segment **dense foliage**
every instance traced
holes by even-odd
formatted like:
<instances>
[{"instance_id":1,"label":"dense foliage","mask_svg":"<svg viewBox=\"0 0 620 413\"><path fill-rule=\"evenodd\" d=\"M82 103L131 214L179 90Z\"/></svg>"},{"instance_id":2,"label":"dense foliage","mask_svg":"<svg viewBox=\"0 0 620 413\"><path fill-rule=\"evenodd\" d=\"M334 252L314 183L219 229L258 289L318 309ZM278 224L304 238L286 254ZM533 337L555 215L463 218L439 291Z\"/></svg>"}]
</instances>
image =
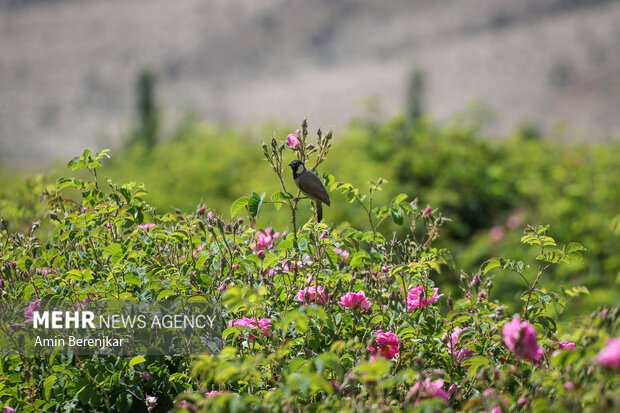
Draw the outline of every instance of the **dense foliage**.
<instances>
[{"instance_id":1,"label":"dense foliage","mask_svg":"<svg viewBox=\"0 0 620 413\"><path fill-rule=\"evenodd\" d=\"M188 411L315 411L320 410L369 411L611 411L619 407L620 329L620 308L601 307L589 314L579 310L568 320L561 315L588 291L577 282L562 289L541 287L554 284L552 277L588 271L583 264L592 252L604 254L607 263L617 262L618 253L600 243L583 246L564 235L563 226L518 226L520 231L504 229L503 239L515 254L485 260L473 271L461 272L450 290L446 274L455 274L455 258L445 246L463 247L458 243L515 206L523 192L532 190L531 197L547 197L526 184L516 185L510 164L527 159L494 161L498 147L434 129L436 146L421 132L425 126L418 125L415 133L396 122L371 131L374 150L348 148L352 159L360 152L371 165L400 177L423 202L402 193L389 194L391 184L377 178L365 190L335 178L360 174L361 168L327 168L329 159L346 157L331 150L331 133L309 138L305 125L287 141L272 139L261 150L270 166L239 162L240 154L216 153L230 147L214 144L215 164L223 169L216 175L211 164L201 165L211 185L215 177L248 169L255 187L226 208L226 217L200 205L191 214L178 211L160 214L146 202L143 184L118 184L101 176L101 165L108 154L87 152L68 163L72 171L86 170L90 175L61 178L45 192L44 218L24 232L4 223L1 232L2 307L46 297L72 301L116 299L148 301L158 299L184 300L203 295L221 299L226 347L220 353L189 359L180 356L92 357L61 354L25 357L10 353L0 355L0 401L6 411L166 411L172 408ZM332 226L309 219L310 205L288 181L287 163L299 158L320 171L330 170L325 182L337 208L325 210L348 219L353 225ZM511 285L518 293L518 306L509 306L493 298L496 285ZM432 148L429 155L408 163L400 145ZM289 222L288 230L262 227L265 213ZM592 202L608 202L614 194L590 188ZM468 192L489 202L451 205ZM381 139L390 127L395 134L403 127L402 141ZM473 157L460 168L452 156L460 152ZM494 187L504 182L515 185L513 194ZM395 229L400 236L384 236L380 228ZM145 166L168 153L137 161ZM524 148L544 142L519 140ZM613 281L595 280L591 284L613 286ZM477 211L488 218L467 219ZM462 178L456 182L444 181L450 176ZM443 172L421 177L432 169ZM567 244L556 244L552 234ZM184 160L191 172L191 158ZM477 252L480 261L487 252Z\"/></svg>"},{"instance_id":2,"label":"dense foliage","mask_svg":"<svg viewBox=\"0 0 620 413\"><path fill-rule=\"evenodd\" d=\"M451 220L444 228L436 245L451 251L455 260L454 270L448 269L437 283L445 291L455 294L460 271L475 272L483 262L494 256L508 256L525 261L535 259L535 254L520 247L519 236L527 224L550 225L558 239L580 241L588 251L582 262L552 269L541 285L547 287L582 285L590 293L578 295L575 308L597 309L601 304L612 305L620 301L620 258L617 252L619 226L620 185L619 143L597 144L571 144L543 139L531 129L522 129L503 139L484 137L480 127L481 123L474 113L461 116L446 124L437 124L423 118L413 122L399 116L384 122L367 120L355 122L344 131L337 131L331 151L320 171L362 188L369 180L381 177L389 183L376 196L377 202L385 204L402 192L419 198L421 206L429 205ZM140 181L150 191L145 199L161 214L170 211L193 212L200 203L224 217L230 217L230 206L241 194L266 192L267 198L281 186L263 162L264 154L254 149L257 139L274 134L280 139L288 133L286 129L274 126L243 130L220 130L189 121L176 129L169 140L154 147L137 145L114 157L106 166L106 175L119 182ZM11 231L28 232L33 220L44 217L38 195L65 172L59 171L46 178L17 179L13 176L3 176L4 187L0 189L0 207ZM345 194L333 193L333 205L325 210L325 221L337 225L350 225L359 229L370 229L365 214L349 206ZM516 277L506 277L497 281L491 295L518 310L520 279ZM272 208L264 208L257 220L258 227L274 227L281 231L291 230L290 218ZM387 238L396 230L399 238L406 236L406 231L387 220L376 228ZM300 221L304 222L312 215L309 207L299 210ZM39 237L49 240L50 229L42 226ZM284 182L292 182L288 173Z\"/></svg>"}]
</instances>

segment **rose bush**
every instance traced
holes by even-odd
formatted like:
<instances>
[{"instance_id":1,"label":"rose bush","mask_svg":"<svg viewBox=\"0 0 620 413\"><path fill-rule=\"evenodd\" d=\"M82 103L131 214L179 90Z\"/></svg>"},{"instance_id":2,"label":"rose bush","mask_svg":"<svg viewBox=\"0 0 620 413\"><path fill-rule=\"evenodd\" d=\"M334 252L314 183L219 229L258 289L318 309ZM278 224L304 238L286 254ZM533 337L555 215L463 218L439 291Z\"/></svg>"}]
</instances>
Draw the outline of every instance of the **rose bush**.
<instances>
[{"instance_id":1,"label":"rose bush","mask_svg":"<svg viewBox=\"0 0 620 413\"><path fill-rule=\"evenodd\" d=\"M611 308L561 322L563 308L570 306L573 290L553 291L539 286L554 266L568 266L585 252L578 243L557 246L547 226L527 227L520 239L524 249L537 252L530 263L504 257L488 260L474 273L461 273L457 293L445 294L436 284L455 265L450 252L435 245L448 222L439 210L399 193L386 204L377 204L376 193L386 184L381 178L370 183L367 192L325 175L327 190L343 194L368 222L366 230L298 221L298 211L311 205L298 194L283 171L292 157L318 170L330 149L331 133L309 138L305 123L293 139L263 145L263 152L282 187L270 196L256 192L237 199L226 218L200 208L193 214L159 214L144 201L145 191L140 183L117 184L107 178L105 190L99 172L107 153L86 152L69 163L70 169L90 171L92 177L63 177L46 194L46 223L54 228L50 241L38 238L35 226L29 233L1 231L2 307L30 301L34 312L38 300L52 298L81 306L107 299L146 301L165 299L182 301L202 296L215 297L222 305L225 346L221 352L193 357L157 356L133 357L72 355L20 356L14 348L0 355L0 401L5 411L202 411L536 411L611 411L620 407L618 360L619 308ZM510 276L520 284L518 313L490 297L495 279ZM291 220L292 231L282 234L256 226L261 211L272 206ZM379 229L389 221L407 235L386 239ZM31 327L24 323L17 332L3 325L2 335L22 334Z\"/></svg>"}]
</instances>

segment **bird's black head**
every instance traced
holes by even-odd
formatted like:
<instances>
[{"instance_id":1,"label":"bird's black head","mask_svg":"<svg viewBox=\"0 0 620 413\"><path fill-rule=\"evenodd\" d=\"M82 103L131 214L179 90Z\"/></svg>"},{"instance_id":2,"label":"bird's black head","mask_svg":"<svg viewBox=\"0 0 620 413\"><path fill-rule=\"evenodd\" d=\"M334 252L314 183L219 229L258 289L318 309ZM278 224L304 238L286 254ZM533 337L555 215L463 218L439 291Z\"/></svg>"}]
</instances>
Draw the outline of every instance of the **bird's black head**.
<instances>
[{"instance_id":1,"label":"bird's black head","mask_svg":"<svg viewBox=\"0 0 620 413\"><path fill-rule=\"evenodd\" d=\"M305 171L305 167L303 163L299 160L294 160L288 165L292 168L294 178L295 178Z\"/></svg>"}]
</instances>

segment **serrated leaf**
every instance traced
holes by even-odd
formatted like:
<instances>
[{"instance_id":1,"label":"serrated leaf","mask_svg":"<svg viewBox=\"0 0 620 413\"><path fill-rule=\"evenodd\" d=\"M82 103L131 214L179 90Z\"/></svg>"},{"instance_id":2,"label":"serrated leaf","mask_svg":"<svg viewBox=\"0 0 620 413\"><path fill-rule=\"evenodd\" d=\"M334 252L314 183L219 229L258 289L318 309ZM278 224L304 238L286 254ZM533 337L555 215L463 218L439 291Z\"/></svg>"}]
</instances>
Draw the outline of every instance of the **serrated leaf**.
<instances>
[{"instance_id":1,"label":"serrated leaf","mask_svg":"<svg viewBox=\"0 0 620 413\"><path fill-rule=\"evenodd\" d=\"M65 188L70 187L75 187L77 186L75 180L72 178L68 178L64 177L57 180L56 189L59 191Z\"/></svg>"},{"instance_id":2,"label":"serrated leaf","mask_svg":"<svg viewBox=\"0 0 620 413\"><path fill-rule=\"evenodd\" d=\"M543 254L539 254L536 258L537 260L542 261L553 263L557 263L563 261L564 257L561 251L551 251Z\"/></svg>"},{"instance_id":3,"label":"serrated leaf","mask_svg":"<svg viewBox=\"0 0 620 413\"><path fill-rule=\"evenodd\" d=\"M572 242L567 245L566 250L567 254L569 254L580 251L586 251L587 249L581 244L577 242Z\"/></svg>"},{"instance_id":4,"label":"serrated leaf","mask_svg":"<svg viewBox=\"0 0 620 413\"><path fill-rule=\"evenodd\" d=\"M483 275L485 275L490 271L495 268L501 267L500 261L496 258L492 258L492 259L483 264L482 271Z\"/></svg>"},{"instance_id":5,"label":"serrated leaf","mask_svg":"<svg viewBox=\"0 0 620 413\"><path fill-rule=\"evenodd\" d=\"M530 234L526 234L521 237L521 243L531 245L540 245L540 241L538 237L534 235Z\"/></svg>"}]
</instances>

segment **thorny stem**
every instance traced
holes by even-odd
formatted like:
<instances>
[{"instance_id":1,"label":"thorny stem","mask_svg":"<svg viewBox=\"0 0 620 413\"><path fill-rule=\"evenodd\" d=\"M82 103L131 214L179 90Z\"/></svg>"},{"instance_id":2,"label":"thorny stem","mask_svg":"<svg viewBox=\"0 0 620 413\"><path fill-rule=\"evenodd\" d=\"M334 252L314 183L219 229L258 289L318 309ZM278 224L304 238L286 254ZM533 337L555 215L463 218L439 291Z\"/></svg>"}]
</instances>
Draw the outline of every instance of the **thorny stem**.
<instances>
[{"instance_id":1,"label":"thorny stem","mask_svg":"<svg viewBox=\"0 0 620 413\"><path fill-rule=\"evenodd\" d=\"M527 320L528 319L527 315L531 298L532 293L539 281L541 276L545 270L546 272L546 270L550 267L550 263L543 268L539 268L536 278L534 282L530 288L528 282L528 287L529 291L524 310L523 318ZM518 274L522 276L523 277L525 281L525 277L520 273ZM527 279L526 282L527 284Z\"/></svg>"}]
</instances>

